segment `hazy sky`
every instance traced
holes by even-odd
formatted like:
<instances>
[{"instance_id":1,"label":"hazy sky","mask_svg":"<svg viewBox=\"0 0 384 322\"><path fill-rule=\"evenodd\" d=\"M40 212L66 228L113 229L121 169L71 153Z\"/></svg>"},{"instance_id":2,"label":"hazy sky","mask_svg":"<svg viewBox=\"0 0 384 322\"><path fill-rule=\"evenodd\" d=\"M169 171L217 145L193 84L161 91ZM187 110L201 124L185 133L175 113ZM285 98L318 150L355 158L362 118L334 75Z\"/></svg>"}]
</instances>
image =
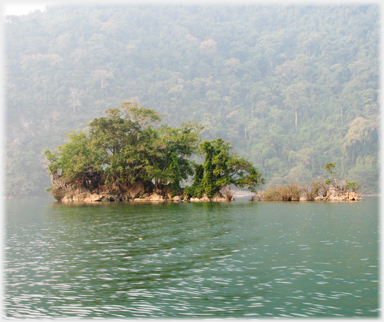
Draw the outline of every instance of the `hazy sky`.
<instances>
[{"instance_id":1,"label":"hazy sky","mask_svg":"<svg viewBox=\"0 0 384 322\"><path fill-rule=\"evenodd\" d=\"M27 14L31 11L38 9L42 11L44 10L45 6L49 4L49 2L29 1L5 1L2 6L3 6L2 10L4 16L9 15L22 15Z\"/></svg>"},{"instance_id":2,"label":"hazy sky","mask_svg":"<svg viewBox=\"0 0 384 322\"><path fill-rule=\"evenodd\" d=\"M379 0L362 0L358 1L354 0L271 0L267 1L259 0L140 0L67 0L6 0L2 2L2 16L11 15L23 15L28 13L37 9L43 11L46 5L58 3L67 4L65 3L80 4L91 4L95 3L110 4L118 3L121 4L138 3L142 2L149 3L165 3L188 4L195 3L199 4L210 3L227 3L231 4L242 3L259 3L263 4L270 3L285 3L304 4L317 3L321 4L356 3L362 3L367 2L372 3L379 3Z\"/></svg>"}]
</instances>

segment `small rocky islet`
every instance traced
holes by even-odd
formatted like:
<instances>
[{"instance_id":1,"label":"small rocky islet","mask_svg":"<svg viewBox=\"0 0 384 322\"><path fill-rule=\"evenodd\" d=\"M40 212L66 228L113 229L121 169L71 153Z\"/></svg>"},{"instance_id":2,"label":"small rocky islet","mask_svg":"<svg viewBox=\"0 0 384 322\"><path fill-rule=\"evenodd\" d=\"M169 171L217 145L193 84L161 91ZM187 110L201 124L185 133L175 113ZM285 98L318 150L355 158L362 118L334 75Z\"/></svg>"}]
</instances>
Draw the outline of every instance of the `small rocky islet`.
<instances>
[{"instance_id":1,"label":"small rocky islet","mask_svg":"<svg viewBox=\"0 0 384 322\"><path fill-rule=\"evenodd\" d=\"M162 119L157 111L144 108L136 103L125 102L118 108L106 110L107 117L97 118L88 123L85 130L78 132L73 131L67 135L67 143L57 147L53 153L48 148L45 152L47 170L51 177L52 186L48 190L58 202L82 202L86 203L127 201L144 202L179 201L202 202L220 202L233 200L234 189L247 189L261 201L297 201L301 200L314 201L356 201L362 199L357 193L358 186L356 182L346 182L339 184L339 179L335 169L335 163L327 163L324 168L333 176L333 181L319 179L306 186L300 187L294 184L281 186L276 189L270 188L260 193L255 189L266 181L252 163L232 152L232 145L220 138L209 141L202 141L199 134L204 129L201 125L193 123L184 123L178 128L173 128L167 125L156 126ZM192 155L204 160L202 165L191 159ZM191 182L190 186L183 187L182 182Z\"/></svg>"}]
</instances>

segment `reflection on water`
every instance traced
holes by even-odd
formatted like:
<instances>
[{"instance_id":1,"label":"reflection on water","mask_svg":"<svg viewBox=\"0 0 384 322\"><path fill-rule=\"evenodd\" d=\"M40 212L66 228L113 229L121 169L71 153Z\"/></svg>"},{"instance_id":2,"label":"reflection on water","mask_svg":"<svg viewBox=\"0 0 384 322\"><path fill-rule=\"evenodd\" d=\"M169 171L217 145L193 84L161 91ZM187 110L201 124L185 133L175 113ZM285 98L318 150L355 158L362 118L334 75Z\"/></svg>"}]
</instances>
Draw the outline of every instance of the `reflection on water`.
<instances>
[{"instance_id":1,"label":"reflection on water","mask_svg":"<svg viewBox=\"0 0 384 322\"><path fill-rule=\"evenodd\" d=\"M7 316L15 318L84 317L122 317L187 317L191 318L208 317L378 317L378 198L367 198L359 203L269 203L241 201L225 203L103 204L76 206L31 200L7 202L5 265L5 308Z\"/></svg>"}]
</instances>

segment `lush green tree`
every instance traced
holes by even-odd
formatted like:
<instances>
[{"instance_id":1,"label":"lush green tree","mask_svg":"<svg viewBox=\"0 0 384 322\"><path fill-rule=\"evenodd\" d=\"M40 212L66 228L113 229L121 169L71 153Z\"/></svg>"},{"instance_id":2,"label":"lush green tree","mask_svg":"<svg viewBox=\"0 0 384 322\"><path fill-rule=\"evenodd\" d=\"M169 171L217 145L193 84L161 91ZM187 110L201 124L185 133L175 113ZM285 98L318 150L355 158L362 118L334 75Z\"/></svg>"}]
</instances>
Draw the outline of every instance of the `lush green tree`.
<instances>
[{"instance_id":1,"label":"lush green tree","mask_svg":"<svg viewBox=\"0 0 384 322\"><path fill-rule=\"evenodd\" d=\"M225 142L219 138L211 141L203 141L200 145L200 154L204 156L204 163L202 167L195 166L196 175L193 186L195 191L191 190L191 195L201 196L202 192L206 194L208 198L212 198L216 194L220 194L220 191L225 187L232 185L241 188L245 187L254 192L257 186L265 182L261 175L251 163L243 158L239 158L237 154L230 152L234 148L227 142Z\"/></svg>"},{"instance_id":2,"label":"lush green tree","mask_svg":"<svg viewBox=\"0 0 384 322\"><path fill-rule=\"evenodd\" d=\"M104 185L111 191L120 192L127 190L139 180L149 186L153 181L156 189L164 189L169 183L173 194L177 193L180 188L180 183L194 173L189 158L196 150L199 137L200 126L192 123L184 124L179 128L173 128L166 126L157 129L152 126L161 120L157 112L132 103L122 103L120 109L111 109L106 111L107 116L95 119L88 123L87 131L73 132L67 136L70 141L58 147L53 154L48 148L45 152L48 162L48 170L52 177L54 186L66 185L73 189L86 188L91 190Z\"/></svg>"}]
</instances>

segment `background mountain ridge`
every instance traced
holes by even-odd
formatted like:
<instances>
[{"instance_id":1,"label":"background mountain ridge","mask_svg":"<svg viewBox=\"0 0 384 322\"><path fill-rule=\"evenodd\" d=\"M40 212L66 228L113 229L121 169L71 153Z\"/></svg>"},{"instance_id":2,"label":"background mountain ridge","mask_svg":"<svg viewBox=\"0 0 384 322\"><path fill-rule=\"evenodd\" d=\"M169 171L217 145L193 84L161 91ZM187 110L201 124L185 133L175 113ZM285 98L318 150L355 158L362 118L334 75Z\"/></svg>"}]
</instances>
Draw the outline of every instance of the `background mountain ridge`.
<instances>
[{"instance_id":1,"label":"background mountain ridge","mask_svg":"<svg viewBox=\"0 0 384 322\"><path fill-rule=\"evenodd\" d=\"M42 151L63 144L67 132L83 129L88 121L101 116L106 109L117 107L124 101L132 101L160 112L165 123L177 127L181 122L196 121L205 127L201 137L208 140L220 137L232 143L235 152L248 158L258 169L269 184L282 184L293 181L308 182L318 176L327 176L323 166L329 162L336 162L340 175L351 181L360 181L364 193L378 192L380 128L378 99L379 95L379 6L373 5L238 5L183 6L169 5L100 6L50 6L43 12L38 11L22 16L7 16L5 20L6 80L6 178L5 193L7 197L23 197L42 196L50 183L44 168Z\"/></svg>"}]
</instances>

